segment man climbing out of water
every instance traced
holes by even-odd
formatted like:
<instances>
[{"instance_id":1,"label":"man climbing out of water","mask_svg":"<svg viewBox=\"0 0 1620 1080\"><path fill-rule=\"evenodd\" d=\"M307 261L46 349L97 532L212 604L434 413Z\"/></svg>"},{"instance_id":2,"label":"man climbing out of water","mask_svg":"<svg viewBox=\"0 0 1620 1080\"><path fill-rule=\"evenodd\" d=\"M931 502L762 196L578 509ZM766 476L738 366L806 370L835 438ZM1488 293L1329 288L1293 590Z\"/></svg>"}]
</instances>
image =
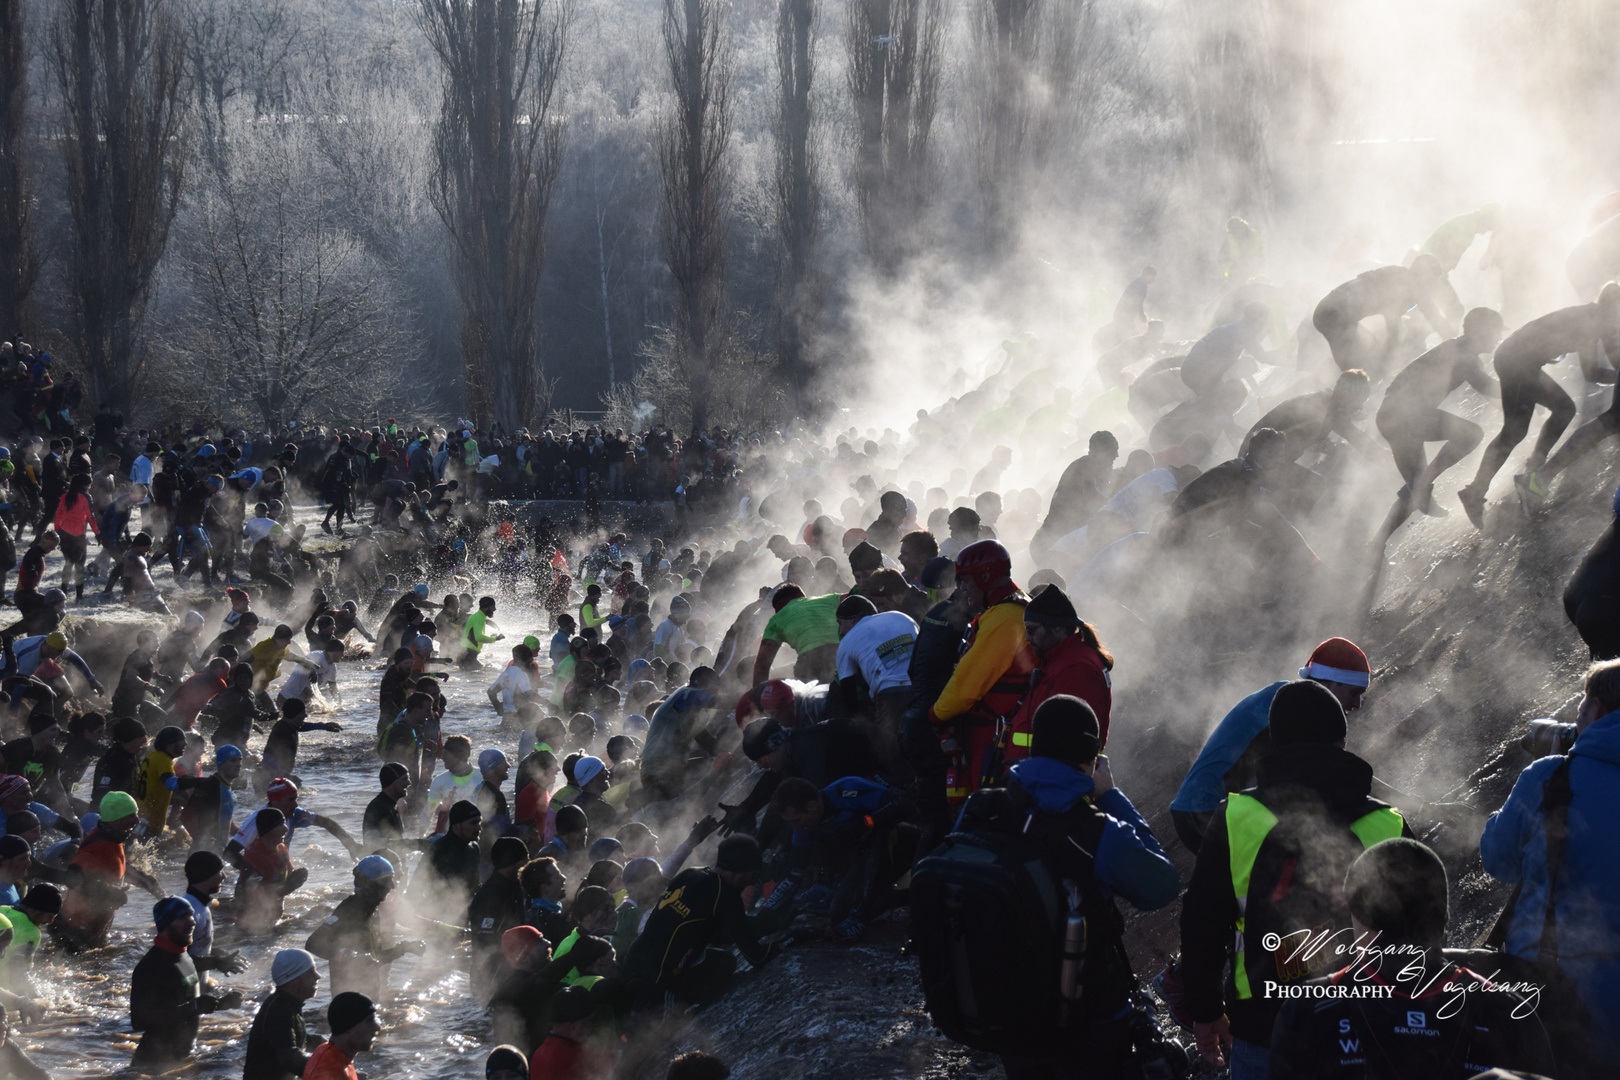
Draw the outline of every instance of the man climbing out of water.
<instances>
[{"instance_id":1,"label":"man climbing out of water","mask_svg":"<svg viewBox=\"0 0 1620 1080\"><path fill-rule=\"evenodd\" d=\"M381 996L386 990L390 965L407 953L421 954L425 947L421 941L404 941L383 947L379 909L395 885L394 865L383 856L372 855L360 860L353 873L354 893L340 902L335 910L309 937L306 947L310 953L329 961L333 991L338 993L369 988L374 995Z\"/></svg>"},{"instance_id":2,"label":"man climbing out of water","mask_svg":"<svg viewBox=\"0 0 1620 1080\"><path fill-rule=\"evenodd\" d=\"M1531 454L1521 490L1531 496L1544 497L1546 488L1538 473L1552 448L1576 414L1576 403L1544 369L1568 353L1577 353L1583 375L1591 383L1614 383L1616 378L1614 367L1602 363L1608 357L1620 357L1620 284L1610 282L1601 289L1595 302L1560 309L1529 322L1508 336L1495 351L1493 364L1500 382L1503 412L1503 429L1487 447L1473 481L1457 494L1474 526L1482 529L1485 501L1490 483L1514 449L1526 436L1537 404L1550 410Z\"/></svg>"},{"instance_id":3,"label":"man climbing out of water","mask_svg":"<svg viewBox=\"0 0 1620 1080\"><path fill-rule=\"evenodd\" d=\"M1465 382L1485 398L1500 398L1500 386L1485 370L1479 356L1493 352L1502 339L1503 319L1490 308L1472 308L1464 317L1462 335L1442 342L1404 367L1391 381L1376 417L1377 430L1385 437L1404 484L1380 534L1387 537L1414 511L1444 517L1446 512L1432 505L1432 487L1439 475L1466 457L1481 441L1483 433L1478 425L1439 408L1449 394ZM1426 442L1445 442L1432 461L1426 461Z\"/></svg>"},{"instance_id":4,"label":"man climbing out of water","mask_svg":"<svg viewBox=\"0 0 1620 1080\"><path fill-rule=\"evenodd\" d=\"M464 624L460 643L464 651L460 666L467 668L480 667L479 657L483 646L502 639L505 635L498 633L488 633L488 625L496 610L496 600L491 596L485 596L479 599L478 610L468 616Z\"/></svg>"},{"instance_id":5,"label":"man climbing out of water","mask_svg":"<svg viewBox=\"0 0 1620 1080\"><path fill-rule=\"evenodd\" d=\"M1362 454L1370 457L1379 451L1375 442L1353 423L1372 392L1368 374L1353 369L1340 375L1331 389L1291 397L1277 404L1256 422L1239 453L1246 453L1249 438L1262 429L1279 431L1285 439L1285 460L1272 468L1266 477L1266 488L1279 509L1291 516L1314 508L1326 486L1326 479L1297 462L1299 458L1314 449L1325 446L1330 434L1337 434Z\"/></svg>"},{"instance_id":6,"label":"man climbing out of water","mask_svg":"<svg viewBox=\"0 0 1620 1080\"><path fill-rule=\"evenodd\" d=\"M1419 254L1410 267L1386 266L1365 272L1333 289L1315 308L1312 325L1327 339L1334 361L1342 372L1359 368L1381 376L1401 344L1403 333L1402 317L1414 307L1441 337L1454 336L1454 323L1441 312L1437 299L1447 290L1444 268L1434 254ZM1380 315L1385 325L1385 339L1380 348L1361 327L1362 320Z\"/></svg>"},{"instance_id":7,"label":"man climbing out of water","mask_svg":"<svg viewBox=\"0 0 1620 1080\"><path fill-rule=\"evenodd\" d=\"M963 548L955 559L956 585L971 616L960 658L947 683L929 710L928 717L945 752L955 758L947 774L947 799L958 804L979 787L983 776L999 776L1001 753L1009 733L1008 722L1022 698L1036 659L1025 637L1024 612L1028 600L1011 577L1011 559L1007 549L995 540L980 540Z\"/></svg>"},{"instance_id":8,"label":"man climbing out of water","mask_svg":"<svg viewBox=\"0 0 1620 1080\"><path fill-rule=\"evenodd\" d=\"M242 992L233 990L219 996L199 993L201 984L196 967L187 950L195 927L194 909L184 898L170 896L159 900L152 912L157 935L151 948L133 971L130 984L130 1025L143 1035L131 1062L137 1069L163 1071L191 1057L202 1014L238 1008L242 1001Z\"/></svg>"},{"instance_id":9,"label":"man climbing out of water","mask_svg":"<svg viewBox=\"0 0 1620 1080\"><path fill-rule=\"evenodd\" d=\"M1215 328L1194 343L1180 366L1181 379L1194 394L1201 397L1212 392L1238 365L1241 358L1247 354L1252 361L1240 375L1254 369L1254 362L1270 362L1260 343L1271 327L1271 311L1263 304L1256 302L1244 307L1241 319Z\"/></svg>"},{"instance_id":10,"label":"man climbing out of water","mask_svg":"<svg viewBox=\"0 0 1620 1080\"><path fill-rule=\"evenodd\" d=\"M126 878L161 899L164 895L155 878L143 871L126 865L125 845L132 837L139 820L137 806L133 797L123 791L113 791L102 796L98 809L100 817L96 828L84 838L66 876L67 891L60 916L54 925L58 936L70 949L103 942L117 909L127 903Z\"/></svg>"}]
</instances>

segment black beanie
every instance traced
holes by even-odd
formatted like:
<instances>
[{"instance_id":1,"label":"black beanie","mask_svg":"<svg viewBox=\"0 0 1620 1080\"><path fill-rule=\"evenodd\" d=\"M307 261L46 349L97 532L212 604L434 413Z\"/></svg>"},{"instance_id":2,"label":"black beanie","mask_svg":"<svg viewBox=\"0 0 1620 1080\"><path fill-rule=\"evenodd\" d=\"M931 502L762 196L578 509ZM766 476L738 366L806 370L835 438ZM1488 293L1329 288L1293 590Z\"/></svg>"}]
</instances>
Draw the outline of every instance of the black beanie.
<instances>
[{"instance_id":1,"label":"black beanie","mask_svg":"<svg viewBox=\"0 0 1620 1080\"><path fill-rule=\"evenodd\" d=\"M370 998L362 994L350 991L338 994L332 1000L328 1009L328 1018L331 1035L336 1036L345 1033L364 1021L375 1012L375 1006Z\"/></svg>"},{"instance_id":2,"label":"black beanie","mask_svg":"<svg viewBox=\"0 0 1620 1080\"><path fill-rule=\"evenodd\" d=\"M1299 744L1337 744L1347 737L1347 725L1344 710L1336 697L1322 684L1309 680L1296 680L1279 687L1269 708L1269 728L1272 745L1276 747Z\"/></svg>"},{"instance_id":3,"label":"black beanie","mask_svg":"<svg viewBox=\"0 0 1620 1080\"><path fill-rule=\"evenodd\" d=\"M62 906L62 894L56 886L48 883L41 883L33 886L21 900L21 905L45 913L59 913Z\"/></svg>"},{"instance_id":4,"label":"black beanie","mask_svg":"<svg viewBox=\"0 0 1620 1080\"><path fill-rule=\"evenodd\" d=\"M517 1047L510 1045L501 1045L493 1049L486 1059L485 1069L487 1078L497 1072L511 1071L527 1077L529 1073L528 1063L524 1055Z\"/></svg>"},{"instance_id":5,"label":"black beanie","mask_svg":"<svg viewBox=\"0 0 1620 1080\"><path fill-rule=\"evenodd\" d=\"M408 776L408 771L403 765L396 762L389 762L381 767L379 773L380 788L385 789L403 777Z\"/></svg>"},{"instance_id":6,"label":"black beanie","mask_svg":"<svg viewBox=\"0 0 1620 1080\"><path fill-rule=\"evenodd\" d=\"M1073 604L1064 592L1055 585L1050 585L1038 592L1025 608L1024 617L1026 621L1053 626L1078 627L1080 620Z\"/></svg>"},{"instance_id":7,"label":"black beanie","mask_svg":"<svg viewBox=\"0 0 1620 1080\"><path fill-rule=\"evenodd\" d=\"M1088 703L1077 697L1059 694L1049 698L1036 708L1032 721L1031 756L1054 759L1076 768L1096 758L1100 747L1099 724L1094 711Z\"/></svg>"},{"instance_id":8,"label":"black beanie","mask_svg":"<svg viewBox=\"0 0 1620 1080\"><path fill-rule=\"evenodd\" d=\"M593 1015L596 1010L586 986L564 986L552 997L552 1019L557 1022L568 1022L584 1020Z\"/></svg>"},{"instance_id":9,"label":"black beanie","mask_svg":"<svg viewBox=\"0 0 1620 1080\"><path fill-rule=\"evenodd\" d=\"M521 838L513 836L504 836L496 839L490 850L490 861L493 868L500 869L527 861L529 850Z\"/></svg>"},{"instance_id":10,"label":"black beanie","mask_svg":"<svg viewBox=\"0 0 1620 1080\"><path fill-rule=\"evenodd\" d=\"M882 554L879 549L863 539L849 553L848 560L852 571L859 572L878 570L882 565Z\"/></svg>"},{"instance_id":11,"label":"black beanie","mask_svg":"<svg viewBox=\"0 0 1620 1080\"><path fill-rule=\"evenodd\" d=\"M734 835L723 840L718 848L715 866L718 870L745 872L759 869L762 863L762 859L758 842L754 837L745 835Z\"/></svg>"},{"instance_id":12,"label":"black beanie","mask_svg":"<svg viewBox=\"0 0 1620 1080\"><path fill-rule=\"evenodd\" d=\"M857 620L878 613L875 605L871 599L859 594L850 594L840 601L835 610L835 618L840 619Z\"/></svg>"},{"instance_id":13,"label":"black beanie","mask_svg":"<svg viewBox=\"0 0 1620 1080\"><path fill-rule=\"evenodd\" d=\"M189 885L209 878L223 869L224 864L220 855L208 850L199 850L189 856L184 865L184 872Z\"/></svg>"},{"instance_id":14,"label":"black beanie","mask_svg":"<svg viewBox=\"0 0 1620 1080\"><path fill-rule=\"evenodd\" d=\"M1371 846L1356 859L1345 876L1344 891L1347 905L1360 924L1385 936L1389 943L1436 945L1443 943L1448 921L1448 887L1445 866L1429 847L1413 839L1392 838Z\"/></svg>"},{"instance_id":15,"label":"black beanie","mask_svg":"<svg viewBox=\"0 0 1620 1080\"><path fill-rule=\"evenodd\" d=\"M114 743L121 745L137 738L144 738L147 734L146 728L137 720L127 717L116 719L113 725L112 734Z\"/></svg>"},{"instance_id":16,"label":"black beanie","mask_svg":"<svg viewBox=\"0 0 1620 1080\"><path fill-rule=\"evenodd\" d=\"M460 824L466 821L481 817L481 812L475 804L464 799L453 804L448 815L448 823L452 826Z\"/></svg>"},{"instance_id":17,"label":"black beanie","mask_svg":"<svg viewBox=\"0 0 1620 1080\"><path fill-rule=\"evenodd\" d=\"M751 760L757 762L764 756L789 742L791 738L791 731L774 719L763 718L750 722L743 730L743 746L746 756Z\"/></svg>"}]
</instances>

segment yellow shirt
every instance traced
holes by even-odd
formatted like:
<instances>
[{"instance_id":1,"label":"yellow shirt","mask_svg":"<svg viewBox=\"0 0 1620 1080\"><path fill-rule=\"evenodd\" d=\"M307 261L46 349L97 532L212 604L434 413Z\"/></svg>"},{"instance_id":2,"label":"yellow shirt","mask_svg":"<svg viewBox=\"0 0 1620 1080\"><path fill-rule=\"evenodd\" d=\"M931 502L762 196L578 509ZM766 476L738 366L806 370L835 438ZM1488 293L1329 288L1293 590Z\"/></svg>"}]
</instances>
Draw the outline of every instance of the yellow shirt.
<instances>
[{"instance_id":1,"label":"yellow shirt","mask_svg":"<svg viewBox=\"0 0 1620 1080\"><path fill-rule=\"evenodd\" d=\"M146 823L148 832L154 834L162 832L166 823L173 792L167 785L166 781L174 776L172 756L157 750L150 750L141 760L137 768L135 778L135 793L140 819Z\"/></svg>"}]
</instances>

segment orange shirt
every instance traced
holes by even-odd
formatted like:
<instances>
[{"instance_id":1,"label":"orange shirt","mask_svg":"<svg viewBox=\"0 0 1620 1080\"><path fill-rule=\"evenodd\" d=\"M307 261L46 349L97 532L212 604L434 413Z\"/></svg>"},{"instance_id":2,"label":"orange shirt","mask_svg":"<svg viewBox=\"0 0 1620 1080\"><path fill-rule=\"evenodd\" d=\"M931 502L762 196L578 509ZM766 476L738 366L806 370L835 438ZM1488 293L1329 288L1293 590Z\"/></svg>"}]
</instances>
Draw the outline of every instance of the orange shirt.
<instances>
[{"instance_id":1,"label":"orange shirt","mask_svg":"<svg viewBox=\"0 0 1620 1080\"><path fill-rule=\"evenodd\" d=\"M308 1060L303 1075L303 1080L358 1080L358 1075L351 1057L328 1041L316 1048Z\"/></svg>"}]
</instances>

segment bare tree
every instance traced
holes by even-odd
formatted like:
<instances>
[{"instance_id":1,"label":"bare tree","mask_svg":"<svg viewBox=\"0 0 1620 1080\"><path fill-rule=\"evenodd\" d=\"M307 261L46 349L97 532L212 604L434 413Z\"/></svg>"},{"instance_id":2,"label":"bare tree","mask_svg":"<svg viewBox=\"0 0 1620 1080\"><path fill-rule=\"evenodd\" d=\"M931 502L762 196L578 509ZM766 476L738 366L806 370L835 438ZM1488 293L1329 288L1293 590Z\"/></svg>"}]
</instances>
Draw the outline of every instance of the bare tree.
<instances>
[{"instance_id":1,"label":"bare tree","mask_svg":"<svg viewBox=\"0 0 1620 1080\"><path fill-rule=\"evenodd\" d=\"M663 121L660 137L664 240L668 265L677 293L676 312L677 346L689 381L691 416L694 430L708 426L710 375L721 330L725 303L722 211L729 178L727 147L730 131L729 95L731 59L719 0L664 0L663 37L674 97L673 110Z\"/></svg>"},{"instance_id":2,"label":"bare tree","mask_svg":"<svg viewBox=\"0 0 1620 1080\"><path fill-rule=\"evenodd\" d=\"M191 283L191 304L166 343L168 356L184 380L209 389L213 415L276 429L291 419L331 422L374 420L377 407L396 399L400 334L381 268L357 239L330 224L319 179L303 167L309 152L300 140L276 132L239 142L226 172L210 174L199 194L189 242L182 245Z\"/></svg>"},{"instance_id":3,"label":"bare tree","mask_svg":"<svg viewBox=\"0 0 1620 1080\"><path fill-rule=\"evenodd\" d=\"M67 267L78 342L97 399L128 402L145 358L142 328L155 268L164 250L181 194L187 161L183 32L164 0L60 0L49 57L62 93L67 198L74 226Z\"/></svg>"},{"instance_id":4,"label":"bare tree","mask_svg":"<svg viewBox=\"0 0 1620 1080\"><path fill-rule=\"evenodd\" d=\"M846 40L848 81L856 119L853 180L864 245L873 264L890 275L920 247L918 235L933 193L929 149L939 87L943 26L941 0L849 0Z\"/></svg>"},{"instance_id":5,"label":"bare tree","mask_svg":"<svg viewBox=\"0 0 1620 1080\"><path fill-rule=\"evenodd\" d=\"M1273 169L1270 136L1272 110L1279 92L1273 66L1278 54L1270 5L1260 0L1234 0L1220 5L1188 5L1192 54L1188 67L1187 112L1202 184L1211 193L1225 196L1233 212L1264 216L1270 209L1273 192Z\"/></svg>"},{"instance_id":6,"label":"bare tree","mask_svg":"<svg viewBox=\"0 0 1620 1080\"><path fill-rule=\"evenodd\" d=\"M22 0L0 0L0 334L9 335L19 332L30 319L32 291L39 275L40 262L33 229L34 193L24 135L25 113L28 94L27 73L28 65Z\"/></svg>"},{"instance_id":7,"label":"bare tree","mask_svg":"<svg viewBox=\"0 0 1620 1080\"><path fill-rule=\"evenodd\" d=\"M227 149L227 109L240 98L250 99L254 117L285 107L289 97L288 64L305 32L303 14L291 0L186 0L184 11L187 73L194 97L202 151L212 165L221 169Z\"/></svg>"},{"instance_id":8,"label":"bare tree","mask_svg":"<svg viewBox=\"0 0 1620 1080\"><path fill-rule=\"evenodd\" d=\"M551 112L571 18L568 0L421 0L420 22L444 69L443 106L435 138L435 167L430 194L454 244L453 270L462 309L461 346L467 406L480 423L499 421L509 433L531 419L541 378L537 328L537 292L543 257L546 216L563 149L563 126Z\"/></svg>"},{"instance_id":9,"label":"bare tree","mask_svg":"<svg viewBox=\"0 0 1620 1080\"><path fill-rule=\"evenodd\" d=\"M973 21L975 83L970 112L977 181L983 205L987 248L997 250L1016 240L1016 223L1032 201L1049 196L1050 166L1081 149L1093 102L1082 100L1082 89L1094 88L1096 68L1086 50L1092 22L1093 0L979 0Z\"/></svg>"},{"instance_id":10,"label":"bare tree","mask_svg":"<svg viewBox=\"0 0 1620 1080\"><path fill-rule=\"evenodd\" d=\"M811 150L814 25L818 6L815 0L779 0L777 35L777 66L779 97L776 184L779 250L777 353L789 380L802 396L811 374L805 344L806 332L820 305L811 267L820 225L820 192Z\"/></svg>"}]
</instances>

